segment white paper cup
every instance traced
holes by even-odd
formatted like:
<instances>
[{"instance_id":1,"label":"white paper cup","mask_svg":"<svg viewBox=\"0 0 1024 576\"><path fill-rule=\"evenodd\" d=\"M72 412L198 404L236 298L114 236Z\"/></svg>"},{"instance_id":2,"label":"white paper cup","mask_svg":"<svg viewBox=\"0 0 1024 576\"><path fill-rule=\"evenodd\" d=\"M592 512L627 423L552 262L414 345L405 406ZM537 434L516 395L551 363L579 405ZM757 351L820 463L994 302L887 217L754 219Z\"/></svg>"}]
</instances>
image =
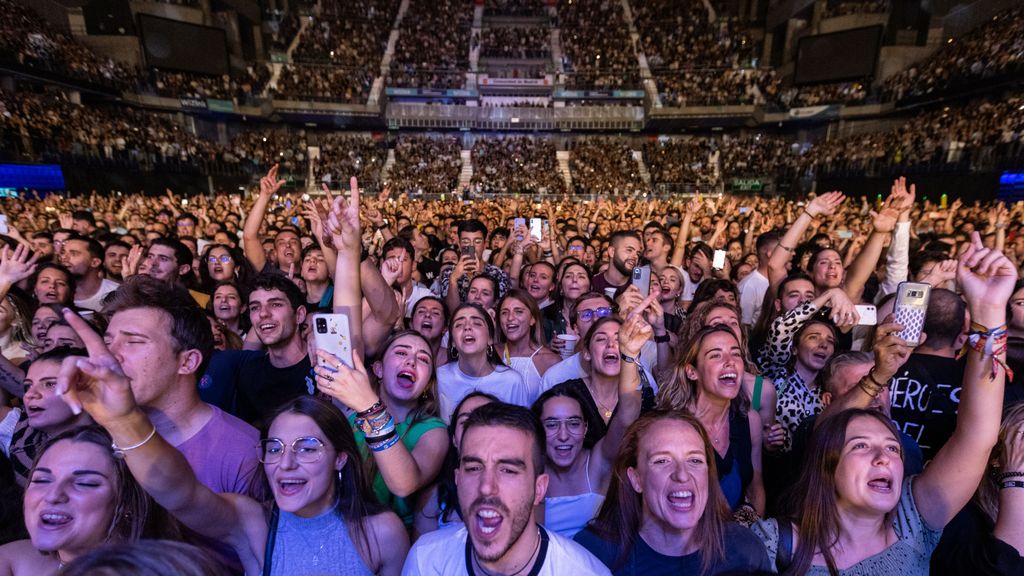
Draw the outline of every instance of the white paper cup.
<instances>
[{"instance_id":1,"label":"white paper cup","mask_svg":"<svg viewBox=\"0 0 1024 576\"><path fill-rule=\"evenodd\" d=\"M579 338L578 336L570 334L560 334L555 337L565 342L565 346L562 349L560 354L563 359L567 359L575 354L575 348Z\"/></svg>"}]
</instances>

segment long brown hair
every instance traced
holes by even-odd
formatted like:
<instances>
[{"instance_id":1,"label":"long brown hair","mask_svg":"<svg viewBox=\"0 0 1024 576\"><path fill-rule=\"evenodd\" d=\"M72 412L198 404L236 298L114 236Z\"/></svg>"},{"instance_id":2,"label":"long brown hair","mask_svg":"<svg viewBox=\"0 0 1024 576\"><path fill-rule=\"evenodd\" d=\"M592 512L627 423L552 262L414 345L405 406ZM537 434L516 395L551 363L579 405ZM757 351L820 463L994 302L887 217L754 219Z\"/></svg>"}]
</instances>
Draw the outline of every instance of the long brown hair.
<instances>
[{"instance_id":1,"label":"long brown hair","mask_svg":"<svg viewBox=\"0 0 1024 576\"><path fill-rule=\"evenodd\" d=\"M1008 405L1004 411L997 442L993 448L990 457L990 467L993 473L984 476L974 496L974 501L985 513L991 521L996 522L999 511L999 489L994 474L1000 471L1000 468L994 468L991 463L996 462L1001 466L1005 466L1005 451L1004 447L1008 437L1012 435L1015 427L1024 420L1024 400Z\"/></svg>"},{"instance_id":2,"label":"long brown hair","mask_svg":"<svg viewBox=\"0 0 1024 576\"><path fill-rule=\"evenodd\" d=\"M501 324L500 317L501 310L506 301L512 299L517 300L527 308L534 323L529 333L529 338L531 346L542 346L544 342L543 319L542 320L540 309L535 299L525 290L518 288L512 288L500 299L496 307L496 318L495 323L498 336L497 341L507 346L508 340Z\"/></svg>"},{"instance_id":3,"label":"long brown hair","mask_svg":"<svg viewBox=\"0 0 1024 576\"><path fill-rule=\"evenodd\" d=\"M611 570L615 572L622 567L632 552L642 522L644 507L642 494L635 491L627 475L627 470L638 466L640 440L647 435L651 427L660 421L677 421L691 426L700 437L708 467L708 496L705 508L695 529L694 540L702 556L701 573L707 573L714 564L724 558L725 552L724 532L730 509L719 485L714 450L707 432L697 418L683 411L654 409L645 413L629 427L613 467L611 479L606 498L597 516L590 524L589 528L602 539L613 544L620 551Z\"/></svg>"},{"instance_id":4,"label":"long brown hair","mask_svg":"<svg viewBox=\"0 0 1024 576\"><path fill-rule=\"evenodd\" d=\"M103 429L95 425L89 425L68 430L49 439L39 452L27 477L31 478L41 459L50 448L63 441L97 445L109 460L114 470L114 477L110 479L116 492L112 503L113 511L111 523L107 530L105 542L135 542L144 537L181 539L180 525L137 483L123 459L114 457L111 450L112 440L109 434Z\"/></svg>"},{"instance_id":5,"label":"long brown hair","mask_svg":"<svg viewBox=\"0 0 1024 576\"><path fill-rule=\"evenodd\" d=\"M861 409L849 409L824 418L812 434L799 479L791 488L787 497L792 515L790 519L780 519L779 522L792 521L799 526L799 541L793 555L793 561L784 574L795 576L805 574L810 567L816 552L820 552L830 573L835 576L839 573L831 550L838 540L840 527L837 499L836 473L846 441L848 425L856 418L867 417L882 423L896 439L900 438L899 432L890 419L877 410ZM894 510L886 515L885 524L890 525Z\"/></svg>"},{"instance_id":6,"label":"long brown hair","mask_svg":"<svg viewBox=\"0 0 1024 576\"><path fill-rule=\"evenodd\" d=\"M656 405L660 408L668 410L681 410L694 411L700 392L699 382L689 380L686 376L684 368L688 365L697 367L700 349L705 339L711 335L720 333L727 334L737 341L737 345L742 346L741 342L732 329L723 324L702 327L695 333L682 354L674 364L672 380L662 382L656 397ZM743 414L749 412L750 400L742 390L731 403L731 410L736 410Z\"/></svg>"}]
</instances>

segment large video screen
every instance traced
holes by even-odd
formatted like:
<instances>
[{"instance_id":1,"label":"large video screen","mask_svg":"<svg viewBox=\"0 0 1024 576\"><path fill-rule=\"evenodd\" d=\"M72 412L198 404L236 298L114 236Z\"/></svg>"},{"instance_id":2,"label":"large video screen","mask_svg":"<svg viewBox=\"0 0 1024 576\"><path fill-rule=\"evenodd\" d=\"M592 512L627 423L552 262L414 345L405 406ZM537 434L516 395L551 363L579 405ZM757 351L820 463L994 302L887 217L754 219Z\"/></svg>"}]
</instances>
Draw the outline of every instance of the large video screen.
<instances>
[{"instance_id":1,"label":"large video screen","mask_svg":"<svg viewBox=\"0 0 1024 576\"><path fill-rule=\"evenodd\" d=\"M147 64L152 67L214 75L229 74L229 59L225 31L218 28L202 26L139 13L139 26L141 33L141 39Z\"/></svg>"},{"instance_id":2,"label":"large video screen","mask_svg":"<svg viewBox=\"0 0 1024 576\"><path fill-rule=\"evenodd\" d=\"M794 84L801 85L864 79L863 78L874 76L878 59L883 30L883 26L872 26L838 32L804 37L799 41L797 54Z\"/></svg>"}]
</instances>

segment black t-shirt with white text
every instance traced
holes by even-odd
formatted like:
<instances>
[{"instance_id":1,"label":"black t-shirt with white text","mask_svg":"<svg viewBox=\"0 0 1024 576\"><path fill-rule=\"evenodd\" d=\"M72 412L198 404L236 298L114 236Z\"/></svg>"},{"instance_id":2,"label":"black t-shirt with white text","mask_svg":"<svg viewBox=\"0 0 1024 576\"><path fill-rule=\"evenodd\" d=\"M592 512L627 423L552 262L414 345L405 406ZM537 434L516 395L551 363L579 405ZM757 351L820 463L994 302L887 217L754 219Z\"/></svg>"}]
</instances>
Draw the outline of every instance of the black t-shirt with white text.
<instances>
[{"instance_id":1,"label":"black t-shirt with white text","mask_svg":"<svg viewBox=\"0 0 1024 576\"><path fill-rule=\"evenodd\" d=\"M891 382L891 416L901 430L917 441L926 461L931 460L952 434L955 428L965 363L964 359L949 358L921 353L915 353L910 356Z\"/></svg>"}]
</instances>

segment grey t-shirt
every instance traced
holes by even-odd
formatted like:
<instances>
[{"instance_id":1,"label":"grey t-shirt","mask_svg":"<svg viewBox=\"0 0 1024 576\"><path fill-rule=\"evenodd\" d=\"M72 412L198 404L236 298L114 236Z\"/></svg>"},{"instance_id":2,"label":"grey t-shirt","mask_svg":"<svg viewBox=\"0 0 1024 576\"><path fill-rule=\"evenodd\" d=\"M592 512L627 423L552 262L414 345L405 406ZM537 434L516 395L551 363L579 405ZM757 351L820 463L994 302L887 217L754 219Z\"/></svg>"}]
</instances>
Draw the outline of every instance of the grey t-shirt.
<instances>
[{"instance_id":1,"label":"grey t-shirt","mask_svg":"<svg viewBox=\"0 0 1024 576\"><path fill-rule=\"evenodd\" d=\"M911 489L913 477L904 479L893 525L898 541L887 549L848 568L839 571L840 576L900 576L928 574L930 558L941 537L941 530L933 530L926 525L918 512ZM753 532L765 543L771 565L775 567L779 538L777 521L772 519L758 521L752 528ZM816 576L828 576L829 572L826 566L812 566L806 574Z\"/></svg>"}]
</instances>

